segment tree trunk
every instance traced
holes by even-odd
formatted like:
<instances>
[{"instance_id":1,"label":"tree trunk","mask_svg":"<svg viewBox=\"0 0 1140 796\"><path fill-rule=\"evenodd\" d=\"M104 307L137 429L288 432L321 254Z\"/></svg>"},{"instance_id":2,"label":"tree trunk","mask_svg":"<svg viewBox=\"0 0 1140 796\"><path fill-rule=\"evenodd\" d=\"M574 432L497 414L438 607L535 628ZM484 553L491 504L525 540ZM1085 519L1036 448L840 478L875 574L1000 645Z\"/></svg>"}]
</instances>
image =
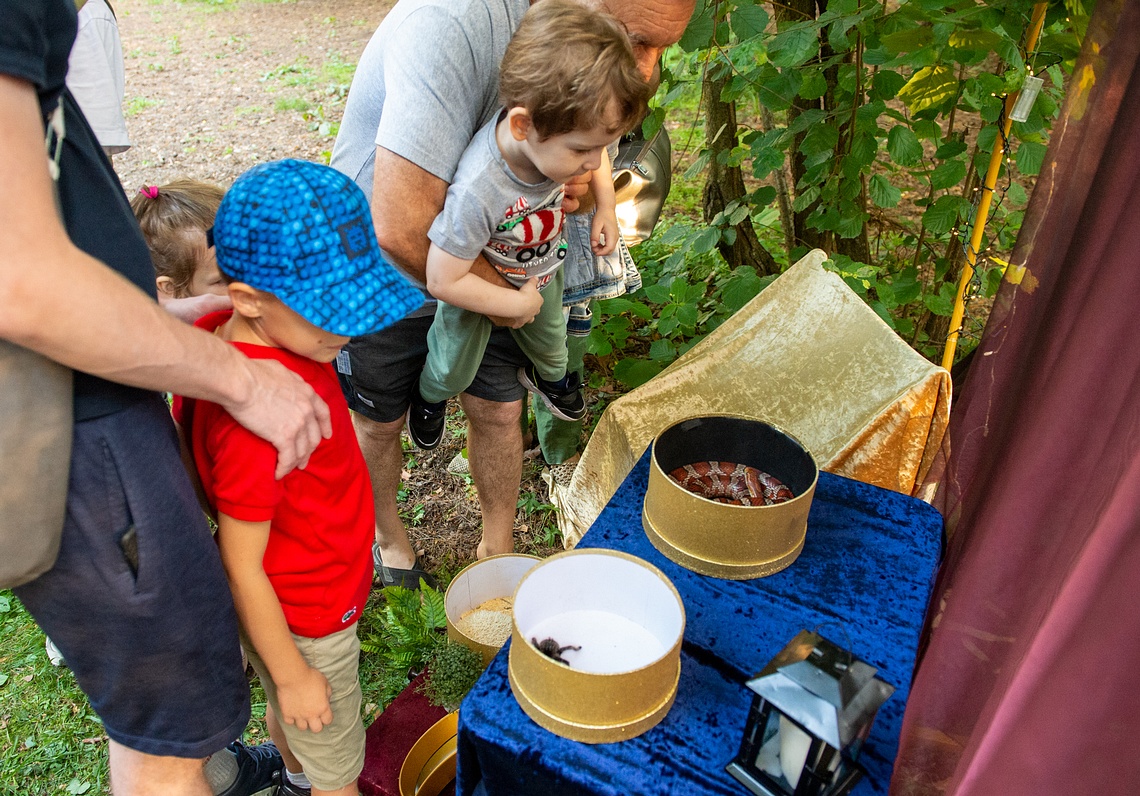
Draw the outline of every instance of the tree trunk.
<instances>
[{"instance_id":1,"label":"tree trunk","mask_svg":"<svg viewBox=\"0 0 1140 796\"><path fill-rule=\"evenodd\" d=\"M856 261L868 264L872 263L867 226L864 222L859 234L852 238L835 237L835 250L839 253L847 256ZM860 196L860 203L863 208L868 207L868 197L864 178L864 184Z\"/></svg>"},{"instance_id":2,"label":"tree trunk","mask_svg":"<svg viewBox=\"0 0 1140 796\"><path fill-rule=\"evenodd\" d=\"M946 247L945 257L948 264L943 278L932 283L929 289L931 293L938 293L944 284L958 285L966 260L962 244L969 241L972 230L972 219L964 228L959 224L955 225L954 230L957 234L952 235ZM925 332L927 344L937 346L938 354L932 361L939 362L949 335L950 316L934 315L927 309L916 324L915 332L910 343L915 346ZM980 182L982 176L971 167L961 193L964 198L970 198ZM972 156L970 163L975 162ZM973 154L977 151L976 145Z\"/></svg>"},{"instance_id":3,"label":"tree trunk","mask_svg":"<svg viewBox=\"0 0 1140 796\"><path fill-rule=\"evenodd\" d=\"M705 128L709 139L706 145L709 151L709 168L703 195L703 208L705 223L709 223L731 202L744 199L747 194L740 167L721 164L721 156L737 146L735 105L721 101L721 94L730 73L719 69L719 77L712 77L715 67L710 67L703 81L703 103L706 110ZM777 274L781 271L773 257L760 243L750 217L746 217L735 226L735 240L730 244L722 239L718 244L719 251L732 269L746 265L754 266L762 275Z\"/></svg>"},{"instance_id":4,"label":"tree trunk","mask_svg":"<svg viewBox=\"0 0 1140 796\"><path fill-rule=\"evenodd\" d=\"M871 263L869 238L866 223L854 238L838 238L833 232L824 232L808 227L807 220L818 205L818 201L794 213L795 239L809 248L819 248L848 256L859 262ZM834 94L838 76L838 64L833 64L823 71L828 89L821 100L810 101L797 97L787 112L788 127L792 126L800 114L809 109L822 109L829 112L837 111ZM774 17L779 21L800 21L816 18L827 9L827 0L786 0L786 2L772 2ZM789 151L793 184L798 194L806 169L800 146L807 131L795 135ZM840 141L836 148L836 169L839 159L847 151L849 138L854 135L854 117L838 122ZM829 62L834 55L826 36L821 36L819 62ZM860 205L865 208L869 205L865 184L860 195Z\"/></svg>"},{"instance_id":5,"label":"tree trunk","mask_svg":"<svg viewBox=\"0 0 1140 796\"><path fill-rule=\"evenodd\" d=\"M774 172L777 194L777 201L786 250L785 254L788 262L792 262L792 252L795 247L795 226L792 205L791 189L788 183L788 177L787 158L785 162ZM770 132L775 126L771 111L765 105L760 105L760 128L762 132Z\"/></svg>"},{"instance_id":6,"label":"tree trunk","mask_svg":"<svg viewBox=\"0 0 1140 796\"><path fill-rule=\"evenodd\" d=\"M816 0L786 0L786 2L772 2L773 17L778 21L799 21L816 18ZM796 243L805 246L809 249L825 247L824 235L817 230L808 228L806 220L819 202L815 202L802 210L793 212L794 228L793 232ZM800 182L806 170L803 153L799 151L805 132L800 132L794 136L789 151L790 168L792 179L792 188L798 194L801 189ZM797 96L787 111L787 124L790 128L803 111L813 108L822 108L822 103L818 100L805 100Z\"/></svg>"}]
</instances>

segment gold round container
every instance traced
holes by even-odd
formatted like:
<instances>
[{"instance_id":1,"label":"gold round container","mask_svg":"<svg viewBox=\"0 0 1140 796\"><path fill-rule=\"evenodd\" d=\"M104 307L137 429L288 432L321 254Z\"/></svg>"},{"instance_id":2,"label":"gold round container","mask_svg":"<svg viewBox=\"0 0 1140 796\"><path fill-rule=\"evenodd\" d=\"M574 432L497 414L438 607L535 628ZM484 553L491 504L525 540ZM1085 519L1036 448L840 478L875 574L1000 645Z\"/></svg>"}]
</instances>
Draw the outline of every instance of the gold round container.
<instances>
[{"instance_id":1,"label":"gold round container","mask_svg":"<svg viewBox=\"0 0 1140 796\"><path fill-rule=\"evenodd\" d=\"M436 722L413 744L401 766L398 777L399 796L438 796L455 778L457 765L456 760L458 715L457 711L448 714Z\"/></svg>"},{"instance_id":2,"label":"gold round container","mask_svg":"<svg viewBox=\"0 0 1140 796\"><path fill-rule=\"evenodd\" d=\"M524 712L540 726L562 737L586 743L616 742L638 736L659 723L673 705L680 673L680 651L686 617L679 593L661 571L639 558L617 551L577 549L549 557L525 575L514 595L512 640L508 668L511 689ZM541 652L531 640L541 642L554 638L567 663L562 663Z\"/></svg>"},{"instance_id":3,"label":"gold round container","mask_svg":"<svg viewBox=\"0 0 1140 796\"><path fill-rule=\"evenodd\" d=\"M502 554L475 561L460 571L450 583L445 594L445 606L447 633L449 638L468 647L481 655L485 666L489 664L502 646L484 643L464 633L458 626L459 620L465 613L494 598L510 598L523 576L541 560L538 556L519 554Z\"/></svg>"},{"instance_id":4,"label":"gold round container","mask_svg":"<svg viewBox=\"0 0 1140 796\"><path fill-rule=\"evenodd\" d=\"M791 435L763 421L736 416L712 415L685 419L664 430L653 442L649 477L642 517L644 530L652 544L669 559L689 569L705 575L734 580L758 578L778 572L792 563L801 552L806 534L808 514L818 479L818 468L809 451ZM781 504L749 506L722 503L691 493L667 475L678 467L705 461L730 462L754 467L781 480L796 497Z\"/></svg>"}]
</instances>

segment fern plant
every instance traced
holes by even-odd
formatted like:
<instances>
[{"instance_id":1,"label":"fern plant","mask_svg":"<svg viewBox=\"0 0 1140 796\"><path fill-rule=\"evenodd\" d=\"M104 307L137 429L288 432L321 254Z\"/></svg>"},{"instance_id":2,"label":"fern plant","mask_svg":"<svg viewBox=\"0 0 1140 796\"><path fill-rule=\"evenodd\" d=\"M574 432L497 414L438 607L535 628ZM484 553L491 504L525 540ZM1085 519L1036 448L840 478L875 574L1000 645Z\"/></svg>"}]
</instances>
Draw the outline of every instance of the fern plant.
<instances>
[{"instance_id":1,"label":"fern plant","mask_svg":"<svg viewBox=\"0 0 1140 796\"><path fill-rule=\"evenodd\" d=\"M443 594L421 583L421 589L417 591L395 586L383 588L382 593L386 603L380 615L377 629L362 634L361 651L371 656L382 672L380 699L385 706L407 686L413 674L423 670L436 648L445 642L446 617Z\"/></svg>"}]
</instances>

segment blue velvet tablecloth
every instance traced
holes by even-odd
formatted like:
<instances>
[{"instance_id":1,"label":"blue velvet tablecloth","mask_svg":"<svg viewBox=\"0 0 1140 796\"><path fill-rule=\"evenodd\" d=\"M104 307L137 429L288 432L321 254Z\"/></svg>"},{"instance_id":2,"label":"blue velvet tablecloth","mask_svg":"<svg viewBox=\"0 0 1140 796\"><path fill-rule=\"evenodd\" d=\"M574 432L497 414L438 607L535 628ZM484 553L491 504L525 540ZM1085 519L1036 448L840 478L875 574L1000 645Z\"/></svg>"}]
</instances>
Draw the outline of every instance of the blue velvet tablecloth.
<instances>
[{"instance_id":1,"label":"blue velvet tablecloth","mask_svg":"<svg viewBox=\"0 0 1140 796\"><path fill-rule=\"evenodd\" d=\"M645 535L640 520L650 464L647 451L578 546L618 550L638 556L661 569L679 591L687 611L678 692L673 708L655 728L636 738L618 743L590 745L564 739L539 727L524 714L509 689L507 648L502 649L462 704L459 719L457 794L471 796L481 780L489 796L556 796L654 794L742 794L747 792L723 769L738 751L752 695L742 683L757 673L800 629L814 629L877 668L879 677L897 688L881 709L860 760L868 774L855 789L856 794L887 793L922 624L941 549L942 518L933 508L915 498L822 472L810 512L804 551L790 567L772 576L746 581L729 581L696 574L670 561L655 549Z\"/></svg>"}]
</instances>

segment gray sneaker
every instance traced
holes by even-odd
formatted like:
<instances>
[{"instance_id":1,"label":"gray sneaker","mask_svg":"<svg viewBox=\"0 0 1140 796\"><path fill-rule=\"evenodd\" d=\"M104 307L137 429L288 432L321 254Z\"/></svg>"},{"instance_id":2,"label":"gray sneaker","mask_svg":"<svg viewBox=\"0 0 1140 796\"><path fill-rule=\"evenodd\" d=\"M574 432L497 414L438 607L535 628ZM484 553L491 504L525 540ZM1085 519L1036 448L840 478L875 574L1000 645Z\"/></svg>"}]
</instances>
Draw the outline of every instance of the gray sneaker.
<instances>
[{"instance_id":1,"label":"gray sneaker","mask_svg":"<svg viewBox=\"0 0 1140 796\"><path fill-rule=\"evenodd\" d=\"M237 775L232 785L217 796L274 796L276 784L274 778L283 770L284 764L280 752L272 741L251 746L236 741L227 746L226 750L234 755L238 766Z\"/></svg>"}]
</instances>

